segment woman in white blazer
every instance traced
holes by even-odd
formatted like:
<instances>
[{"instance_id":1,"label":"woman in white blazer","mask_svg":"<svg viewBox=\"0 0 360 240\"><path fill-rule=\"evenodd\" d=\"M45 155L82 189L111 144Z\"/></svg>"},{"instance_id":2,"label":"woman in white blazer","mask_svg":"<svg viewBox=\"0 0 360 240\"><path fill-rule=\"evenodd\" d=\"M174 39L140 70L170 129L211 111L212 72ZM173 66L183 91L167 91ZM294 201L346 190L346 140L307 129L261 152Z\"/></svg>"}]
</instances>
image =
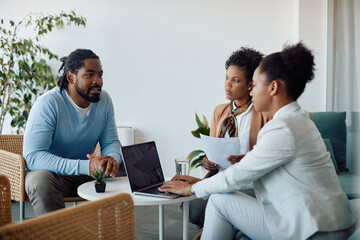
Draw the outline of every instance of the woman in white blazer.
<instances>
[{"instance_id":1,"label":"woman in white blazer","mask_svg":"<svg viewBox=\"0 0 360 240\"><path fill-rule=\"evenodd\" d=\"M256 111L267 112L274 116L259 132L257 144L239 163L235 164L224 171L210 178L199 181L187 176L176 176L173 181L165 183L159 190L187 195L194 193L197 197L205 198L210 196L206 210L204 228L202 239L233 239L233 225L252 239L346 239L351 233L354 222L348 199L341 188L332 162L319 132L306 111L302 110L296 100L304 91L306 83L313 79L314 73L314 58L311 52L301 42L293 46L287 46L280 52L276 52L264 58L254 73L252 99ZM253 182L256 198L247 195L236 191L248 185Z\"/></svg>"}]
</instances>

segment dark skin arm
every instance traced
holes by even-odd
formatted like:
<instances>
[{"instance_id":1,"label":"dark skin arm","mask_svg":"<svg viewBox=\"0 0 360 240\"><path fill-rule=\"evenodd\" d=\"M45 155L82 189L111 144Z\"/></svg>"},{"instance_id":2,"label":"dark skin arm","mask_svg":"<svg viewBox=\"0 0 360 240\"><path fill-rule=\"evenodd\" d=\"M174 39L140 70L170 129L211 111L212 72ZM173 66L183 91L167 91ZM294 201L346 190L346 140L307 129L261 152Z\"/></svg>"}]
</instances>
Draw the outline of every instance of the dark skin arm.
<instances>
[{"instance_id":1,"label":"dark skin arm","mask_svg":"<svg viewBox=\"0 0 360 240\"><path fill-rule=\"evenodd\" d=\"M185 196L193 195L192 194L190 190L192 185L197 182L201 181L201 179L190 176L184 175L175 175L172 179L171 181L168 181L163 184L159 189L159 191L165 192L169 192Z\"/></svg>"},{"instance_id":2,"label":"dark skin arm","mask_svg":"<svg viewBox=\"0 0 360 240\"><path fill-rule=\"evenodd\" d=\"M202 160L204 168L208 170L208 173L203 177L206 178L210 177L218 173L220 166L213 162L209 161L207 157L204 157L203 162ZM245 155L244 154L242 155L228 155L230 156L226 159L232 164L234 164L240 161Z\"/></svg>"},{"instance_id":3,"label":"dark skin arm","mask_svg":"<svg viewBox=\"0 0 360 240\"><path fill-rule=\"evenodd\" d=\"M165 192L169 192L185 196L187 196L191 195L191 191L190 190L192 185L202 180L203 179L196 178L191 176L183 175L175 175L171 180L164 183L159 189L160 191ZM234 164L240 161L245 155L231 155L226 159L232 164ZM203 163L206 162L207 166L212 166L213 167L218 165L210 161L206 157L203 159ZM209 171L208 174L203 178L206 178L216 174L218 170L216 166L216 171Z\"/></svg>"},{"instance_id":4,"label":"dark skin arm","mask_svg":"<svg viewBox=\"0 0 360 240\"><path fill-rule=\"evenodd\" d=\"M192 195L191 191L190 191L192 183L191 185L190 183L183 181L166 181L159 189L159 191L165 192L169 192L185 196L189 196Z\"/></svg>"},{"instance_id":5,"label":"dark skin arm","mask_svg":"<svg viewBox=\"0 0 360 240\"><path fill-rule=\"evenodd\" d=\"M228 155L230 156L226 159L232 164L234 164L240 161L245 155L245 154L241 155Z\"/></svg>"},{"instance_id":6,"label":"dark skin arm","mask_svg":"<svg viewBox=\"0 0 360 240\"><path fill-rule=\"evenodd\" d=\"M210 177L218 173L218 171L220 167L216 164L210 161L209 161L207 157L204 157L202 161L203 165L206 170L208 170L207 174L203 177L206 178Z\"/></svg>"},{"instance_id":7,"label":"dark skin arm","mask_svg":"<svg viewBox=\"0 0 360 240\"><path fill-rule=\"evenodd\" d=\"M202 161L204 168L209 171L213 172L217 172L219 170L220 166L215 163L210 161L207 157L204 157Z\"/></svg>"},{"instance_id":8,"label":"dark skin arm","mask_svg":"<svg viewBox=\"0 0 360 240\"><path fill-rule=\"evenodd\" d=\"M173 181L181 181L191 184L193 184L202 180L203 179L192 177L193 176L183 175L176 175L170 180Z\"/></svg>"},{"instance_id":9,"label":"dark skin arm","mask_svg":"<svg viewBox=\"0 0 360 240\"><path fill-rule=\"evenodd\" d=\"M98 169L103 168L104 171L107 176L115 177L119 170L119 165L114 159L114 157L110 156L106 156L100 155L102 156L96 156L96 157L89 154L87 154L87 157L90 161L90 167L89 165L90 174L94 171Z\"/></svg>"}]
</instances>

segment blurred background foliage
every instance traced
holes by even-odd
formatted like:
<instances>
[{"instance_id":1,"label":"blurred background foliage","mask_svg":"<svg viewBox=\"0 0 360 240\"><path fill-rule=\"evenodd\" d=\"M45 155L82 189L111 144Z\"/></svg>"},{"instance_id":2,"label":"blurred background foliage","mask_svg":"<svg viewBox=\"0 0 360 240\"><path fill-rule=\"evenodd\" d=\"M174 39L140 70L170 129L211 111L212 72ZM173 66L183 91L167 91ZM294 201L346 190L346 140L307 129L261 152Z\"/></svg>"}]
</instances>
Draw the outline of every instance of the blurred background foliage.
<instances>
[{"instance_id":1,"label":"blurred background foliage","mask_svg":"<svg viewBox=\"0 0 360 240\"><path fill-rule=\"evenodd\" d=\"M18 22L8 19L0 19L0 80L0 135L3 130L5 117L11 116L11 127L15 128L18 133L22 133L24 129L31 108L36 98L48 90L56 86L58 76L52 72L48 62L52 59L58 60L60 58L40 42L44 37L55 29L62 29L67 26L86 26L86 18L79 16L73 11L69 13L61 12L60 14L50 15L45 15L41 13L30 13Z\"/></svg>"}]
</instances>

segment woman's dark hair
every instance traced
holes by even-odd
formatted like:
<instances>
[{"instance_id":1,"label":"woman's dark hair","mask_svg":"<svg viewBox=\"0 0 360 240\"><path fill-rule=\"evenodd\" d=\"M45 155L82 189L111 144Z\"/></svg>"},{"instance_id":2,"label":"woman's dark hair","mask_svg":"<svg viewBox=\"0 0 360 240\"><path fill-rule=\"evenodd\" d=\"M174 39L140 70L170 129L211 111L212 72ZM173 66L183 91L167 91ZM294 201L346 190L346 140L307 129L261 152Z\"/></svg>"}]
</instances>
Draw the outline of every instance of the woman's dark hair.
<instances>
[{"instance_id":1,"label":"woman's dark hair","mask_svg":"<svg viewBox=\"0 0 360 240\"><path fill-rule=\"evenodd\" d=\"M241 47L240 49L232 53L232 54L226 62L225 65L226 70L232 65L238 67L244 71L245 77L248 83L252 81L254 71L259 65L259 64L263 57L263 54L258 51L252 48L246 47Z\"/></svg>"},{"instance_id":2,"label":"woman's dark hair","mask_svg":"<svg viewBox=\"0 0 360 240\"><path fill-rule=\"evenodd\" d=\"M267 75L267 79L269 83L276 79L280 79L284 82L287 91L288 97L296 101L303 92L307 82L310 82L314 77L314 72L315 68L314 57L311 50L308 49L304 44L300 42L295 45L289 45L285 46L281 52L277 52L269 55L262 60L260 64L260 71Z\"/></svg>"},{"instance_id":3,"label":"woman's dark hair","mask_svg":"<svg viewBox=\"0 0 360 240\"><path fill-rule=\"evenodd\" d=\"M99 57L94 53L90 50L86 49L76 49L76 50L70 53L68 57L63 57L60 59L62 63L61 68L60 66L59 72L63 69L63 73L58 80L57 84L60 88L60 93L64 89L68 89L68 85L67 72L69 71L76 74L78 69L80 69L84 64L84 60L87 59L98 59L99 61Z\"/></svg>"}]
</instances>

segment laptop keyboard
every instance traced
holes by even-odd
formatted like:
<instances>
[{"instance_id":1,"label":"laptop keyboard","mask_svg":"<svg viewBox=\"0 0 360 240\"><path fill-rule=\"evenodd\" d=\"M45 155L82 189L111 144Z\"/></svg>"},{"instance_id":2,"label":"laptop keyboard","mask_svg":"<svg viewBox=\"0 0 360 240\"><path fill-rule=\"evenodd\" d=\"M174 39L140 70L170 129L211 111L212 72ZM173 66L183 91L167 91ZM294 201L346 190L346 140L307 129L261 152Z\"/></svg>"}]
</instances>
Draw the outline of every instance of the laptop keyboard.
<instances>
[{"instance_id":1,"label":"laptop keyboard","mask_svg":"<svg viewBox=\"0 0 360 240\"><path fill-rule=\"evenodd\" d=\"M148 193L152 193L156 194L161 192L158 190L158 187L160 186L156 186L146 189L141 190L141 192Z\"/></svg>"},{"instance_id":2,"label":"laptop keyboard","mask_svg":"<svg viewBox=\"0 0 360 240\"><path fill-rule=\"evenodd\" d=\"M179 195L167 192L162 192L158 190L158 186L159 187L163 184L161 183L157 185L149 188L148 189L144 189L140 190L137 192L135 192L135 194L139 194L146 195L154 196L168 198L176 198L181 196Z\"/></svg>"}]
</instances>

